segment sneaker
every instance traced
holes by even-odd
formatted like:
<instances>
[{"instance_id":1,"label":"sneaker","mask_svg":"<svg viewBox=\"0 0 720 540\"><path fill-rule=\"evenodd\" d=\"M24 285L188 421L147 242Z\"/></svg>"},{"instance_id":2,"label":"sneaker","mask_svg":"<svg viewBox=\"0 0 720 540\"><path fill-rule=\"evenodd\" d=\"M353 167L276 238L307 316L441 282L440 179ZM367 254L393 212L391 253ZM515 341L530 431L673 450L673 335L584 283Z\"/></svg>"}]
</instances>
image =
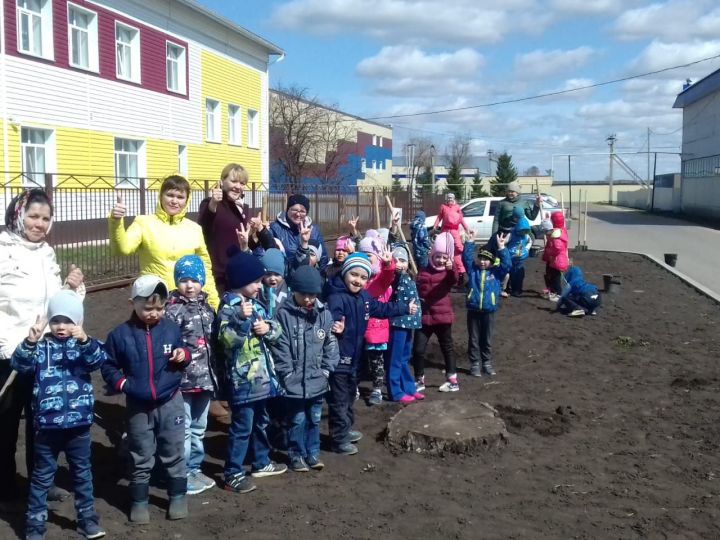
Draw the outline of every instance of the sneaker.
<instances>
[{"instance_id":1,"label":"sneaker","mask_svg":"<svg viewBox=\"0 0 720 540\"><path fill-rule=\"evenodd\" d=\"M560 295L550 292L548 296L548 300L554 303L556 303L559 301L560 297Z\"/></svg>"},{"instance_id":2,"label":"sneaker","mask_svg":"<svg viewBox=\"0 0 720 540\"><path fill-rule=\"evenodd\" d=\"M402 404L407 405L414 402L415 400L414 396L409 395L405 394L407 395L403 395L398 401Z\"/></svg>"},{"instance_id":3,"label":"sneaker","mask_svg":"<svg viewBox=\"0 0 720 540\"><path fill-rule=\"evenodd\" d=\"M597 311L595 310L593 310L590 314L591 316L595 316L597 315Z\"/></svg>"},{"instance_id":4,"label":"sneaker","mask_svg":"<svg viewBox=\"0 0 720 540\"><path fill-rule=\"evenodd\" d=\"M62 502L70 497L70 493L66 490L55 485L53 485L50 489L47 496L47 502Z\"/></svg>"},{"instance_id":5,"label":"sneaker","mask_svg":"<svg viewBox=\"0 0 720 540\"><path fill-rule=\"evenodd\" d=\"M491 377L495 376L496 372L493 367L491 363L489 361L482 364L482 373Z\"/></svg>"},{"instance_id":6,"label":"sneaker","mask_svg":"<svg viewBox=\"0 0 720 540\"><path fill-rule=\"evenodd\" d=\"M360 391L358 387L356 387L355 399L356 401L360 399Z\"/></svg>"},{"instance_id":7,"label":"sneaker","mask_svg":"<svg viewBox=\"0 0 720 540\"><path fill-rule=\"evenodd\" d=\"M572 311L569 314L570 317L581 317L585 316L586 312L582 309L576 309Z\"/></svg>"},{"instance_id":8,"label":"sneaker","mask_svg":"<svg viewBox=\"0 0 720 540\"><path fill-rule=\"evenodd\" d=\"M44 533L36 532L27 532L25 538L27 540L43 540L45 539L45 535Z\"/></svg>"},{"instance_id":9,"label":"sneaker","mask_svg":"<svg viewBox=\"0 0 720 540\"><path fill-rule=\"evenodd\" d=\"M502 291L500 294L501 297L504 298L508 298L508 296L509 296L507 291Z\"/></svg>"},{"instance_id":10,"label":"sneaker","mask_svg":"<svg viewBox=\"0 0 720 540\"><path fill-rule=\"evenodd\" d=\"M290 462L290 469L295 472L309 472L309 468L308 465L302 457L298 456L291 459Z\"/></svg>"},{"instance_id":11,"label":"sneaker","mask_svg":"<svg viewBox=\"0 0 720 540\"><path fill-rule=\"evenodd\" d=\"M270 461L267 465L260 469L252 471L251 475L254 477L261 477L272 476L281 474L285 473L288 469L287 465L277 463Z\"/></svg>"},{"instance_id":12,"label":"sneaker","mask_svg":"<svg viewBox=\"0 0 720 540\"><path fill-rule=\"evenodd\" d=\"M449 379L439 387L439 391L444 392L455 392L459 391L459 385L457 381L457 376L452 376L447 378Z\"/></svg>"},{"instance_id":13,"label":"sneaker","mask_svg":"<svg viewBox=\"0 0 720 540\"><path fill-rule=\"evenodd\" d=\"M345 443L345 444L335 447L333 451L340 454L349 455L354 455L358 453L358 447L351 443Z\"/></svg>"},{"instance_id":14,"label":"sneaker","mask_svg":"<svg viewBox=\"0 0 720 540\"><path fill-rule=\"evenodd\" d=\"M324 467L324 463L320 460L319 456L308 456L305 460L305 461L310 468L314 470L322 470Z\"/></svg>"},{"instance_id":15,"label":"sneaker","mask_svg":"<svg viewBox=\"0 0 720 540\"><path fill-rule=\"evenodd\" d=\"M481 377L482 375L482 369L480 363L472 363L471 366L470 370L470 374L475 377Z\"/></svg>"},{"instance_id":16,"label":"sneaker","mask_svg":"<svg viewBox=\"0 0 720 540\"><path fill-rule=\"evenodd\" d=\"M372 390L368 398L368 404L371 405L378 405L382 404L382 392L381 390L376 388Z\"/></svg>"},{"instance_id":17,"label":"sneaker","mask_svg":"<svg viewBox=\"0 0 720 540\"><path fill-rule=\"evenodd\" d=\"M422 376L417 378L415 382L417 392L420 392L426 389L425 383L425 379L424 375Z\"/></svg>"},{"instance_id":18,"label":"sneaker","mask_svg":"<svg viewBox=\"0 0 720 540\"><path fill-rule=\"evenodd\" d=\"M98 523L94 520L89 520L82 524L78 526L78 532L86 538L92 540L101 538L106 535L106 531L101 528Z\"/></svg>"},{"instance_id":19,"label":"sneaker","mask_svg":"<svg viewBox=\"0 0 720 540\"><path fill-rule=\"evenodd\" d=\"M413 395L416 401L421 401L425 399L425 395L419 392L415 392Z\"/></svg>"},{"instance_id":20,"label":"sneaker","mask_svg":"<svg viewBox=\"0 0 720 540\"><path fill-rule=\"evenodd\" d=\"M542 297L546 299L547 299L550 293L550 290L546 288L542 290Z\"/></svg>"},{"instance_id":21,"label":"sneaker","mask_svg":"<svg viewBox=\"0 0 720 540\"><path fill-rule=\"evenodd\" d=\"M248 493L255 490L257 486L252 481L248 475L242 473L225 480L224 489L233 492L243 494Z\"/></svg>"},{"instance_id":22,"label":"sneaker","mask_svg":"<svg viewBox=\"0 0 720 540\"><path fill-rule=\"evenodd\" d=\"M354 443L358 442L359 441L363 438L363 434L360 432L355 430L351 430L348 434L349 440L349 442Z\"/></svg>"},{"instance_id":23,"label":"sneaker","mask_svg":"<svg viewBox=\"0 0 720 540\"><path fill-rule=\"evenodd\" d=\"M196 478L206 486L208 487L208 489L216 486L216 484L215 480L205 475L201 472L197 472L196 474Z\"/></svg>"}]
</instances>

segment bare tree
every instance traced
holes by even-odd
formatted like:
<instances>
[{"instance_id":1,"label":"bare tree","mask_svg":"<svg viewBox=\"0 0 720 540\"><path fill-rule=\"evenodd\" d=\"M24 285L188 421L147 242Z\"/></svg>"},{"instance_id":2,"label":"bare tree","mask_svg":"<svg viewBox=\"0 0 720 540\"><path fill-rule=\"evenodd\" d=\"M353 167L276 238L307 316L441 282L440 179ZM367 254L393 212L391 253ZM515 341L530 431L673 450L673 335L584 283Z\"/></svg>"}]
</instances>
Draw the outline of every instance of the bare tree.
<instances>
[{"instance_id":1,"label":"bare tree","mask_svg":"<svg viewBox=\"0 0 720 540\"><path fill-rule=\"evenodd\" d=\"M307 88L289 87L271 91L270 124L270 156L271 164L287 184L288 190L301 191L303 178L319 178L323 184L340 184L344 179L340 169L347 161L348 154L356 151L353 141L357 129L353 119L320 102L317 97L310 97Z\"/></svg>"},{"instance_id":2,"label":"bare tree","mask_svg":"<svg viewBox=\"0 0 720 540\"><path fill-rule=\"evenodd\" d=\"M446 149L446 159L448 171L447 184L448 190L452 191L458 199L466 199L465 184L461 174L462 169L468 166L470 162L470 137L467 135L455 135Z\"/></svg>"},{"instance_id":3,"label":"bare tree","mask_svg":"<svg viewBox=\"0 0 720 540\"><path fill-rule=\"evenodd\" d=\"M405 163L408 169L408 182L416 181L422 172L431 169L433 162L433 155L435 148L431 139L426 137L412 137L407 140L406 147L406 158L409 160L412 154L412 162ZM408 152L407 148L412 146L412 152ZM432 176L432 172L429 174Z\"/></svg>"},{"instance_id":4,"label":"bare tree","mask_svg":"<svg viewBox=\"0 0 720 540\"><path fill-rule=\"evenodd\" d=\"M524 175L527 176L540 176L541 172L539 168L537 166L533 165L524 171Z\"/></svg>"}]
</instances>

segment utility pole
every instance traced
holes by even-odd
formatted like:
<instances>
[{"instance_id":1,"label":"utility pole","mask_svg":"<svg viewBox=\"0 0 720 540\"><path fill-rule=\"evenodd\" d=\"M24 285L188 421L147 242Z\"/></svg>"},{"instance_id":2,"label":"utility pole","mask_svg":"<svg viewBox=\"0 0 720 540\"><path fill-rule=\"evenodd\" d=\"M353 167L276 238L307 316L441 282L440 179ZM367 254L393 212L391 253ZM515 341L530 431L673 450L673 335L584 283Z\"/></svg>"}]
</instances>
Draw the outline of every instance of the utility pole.
<instances>
[{"instance_id":1,"label":"utility pole","mask_svg":"<svg viewBox=\"0 0 720 540\"><path fill-rule=\"evenodd\" d=\"M413 177L414 177L414 154L415 144L411 143L407 145L407 151L406 158L407 156L408 178L408 182L410 194L411 198L415 196Z\"/></svg>"},{"instance_id":2,"label":"utility pole","mask_svg":"<svg viewBox=\"0 0 720 540\"><path fill-rule=\"evenodd\" d=\"M612 134L606 138L610 148L609 153L609 204L613 205L613 184L614 178L613 179L614 170L613 172L614 162L614 145L617 138L615 134Z\"/></svg>"},{"instance_id":3,"label":"utility pole","mask_svg":"<svg viewBox=\"0 0 720 540\"><path fill-rule=\"evenodd\" d=\"M430 150L430 158L431 180L431 190L434 194L435 190L435 180L434 159L436 150L434 145L431 145Z\"/></svg>"},{"instance_id":4,"label":"utility pole","mask_svg":"<svg viewBox=\"0 0 720 540\"><path fill-rule=\"evenodd\" d=\"M650 177L650 137L651 131L649 127L647 129L647 168L648 184L649 186L651 182Z\"/></svg>"}]
</instances>

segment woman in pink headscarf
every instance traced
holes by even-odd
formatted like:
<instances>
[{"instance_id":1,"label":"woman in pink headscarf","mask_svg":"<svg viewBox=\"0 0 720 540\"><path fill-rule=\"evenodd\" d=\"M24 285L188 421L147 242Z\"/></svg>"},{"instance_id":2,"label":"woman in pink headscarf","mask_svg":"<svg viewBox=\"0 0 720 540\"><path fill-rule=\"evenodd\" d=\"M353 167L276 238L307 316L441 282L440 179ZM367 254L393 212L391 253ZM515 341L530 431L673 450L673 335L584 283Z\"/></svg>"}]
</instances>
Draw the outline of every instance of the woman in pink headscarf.
<instances>
[{"instance_id":1,"label":"woman in pink headscarf","mask_svg":"<svg viewBox=\"0 0 720 540\"><path fill-rule=\"evenodd\" d=\"M454 245L454 251L453 266L460 275L460 281L461 285L465 270L462 262L463 244L460 237L459 227L462 226L470 236L474 233L468 226L464 219L462 210L456 202L454 193L446 193L446 203L440 206L440 210L433 226L436 231L441 224L440 232L447 232L452 236Z\"/></svg>"}]
</instances>

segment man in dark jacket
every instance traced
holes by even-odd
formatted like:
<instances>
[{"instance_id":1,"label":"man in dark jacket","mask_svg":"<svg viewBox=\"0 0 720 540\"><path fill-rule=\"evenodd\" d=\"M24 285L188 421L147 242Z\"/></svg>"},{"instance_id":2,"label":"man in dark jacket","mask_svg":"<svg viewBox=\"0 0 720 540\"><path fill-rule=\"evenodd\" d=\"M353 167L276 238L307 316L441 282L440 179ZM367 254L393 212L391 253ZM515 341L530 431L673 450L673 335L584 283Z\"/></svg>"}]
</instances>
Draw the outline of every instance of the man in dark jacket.
<instances>
[{"instance_id":1,"label":"man in dark jacket","mask_svg":"<svg viewBox=\"0 0 720 540\"><path fill-rule=\"evenodd\" d=\"M186 496L187 482L184 448L185 418L184 403L180 390L182 374L191 357L190 352L184 347L179 326L161 315L169 294L164 284L157 276L143 275L134 282L131 293L134 311L129 320L112 330L106 342L107 360L102 367L103 378L113 388L126 394L126 417L128 428L128 440L132 463L130 490L132 503L129 521L148 524L150 518L148 507L150 475L154 465L156 451L166 469L170 502L168 513L169 519L182 519L188 516Z\"/></svg>"},{"instance_id":2,"label":"man in dark jacket","mask_svg":"<svg viewBox=\"0 0 720 540\"><path fill-rule=\"evenodd\" d=\"M515 181L508 184L505 199L499 202L493 223L492 232L493 237L499 231L505 233L509 232L513 227L513 211L516 206L522 208L527 219L531 221L535 219L540 211L542 198L538 195L533 206L530 205L530 201L521 199L519 197L522 191L519 182Z\"/></svg>"}]
</instances>

